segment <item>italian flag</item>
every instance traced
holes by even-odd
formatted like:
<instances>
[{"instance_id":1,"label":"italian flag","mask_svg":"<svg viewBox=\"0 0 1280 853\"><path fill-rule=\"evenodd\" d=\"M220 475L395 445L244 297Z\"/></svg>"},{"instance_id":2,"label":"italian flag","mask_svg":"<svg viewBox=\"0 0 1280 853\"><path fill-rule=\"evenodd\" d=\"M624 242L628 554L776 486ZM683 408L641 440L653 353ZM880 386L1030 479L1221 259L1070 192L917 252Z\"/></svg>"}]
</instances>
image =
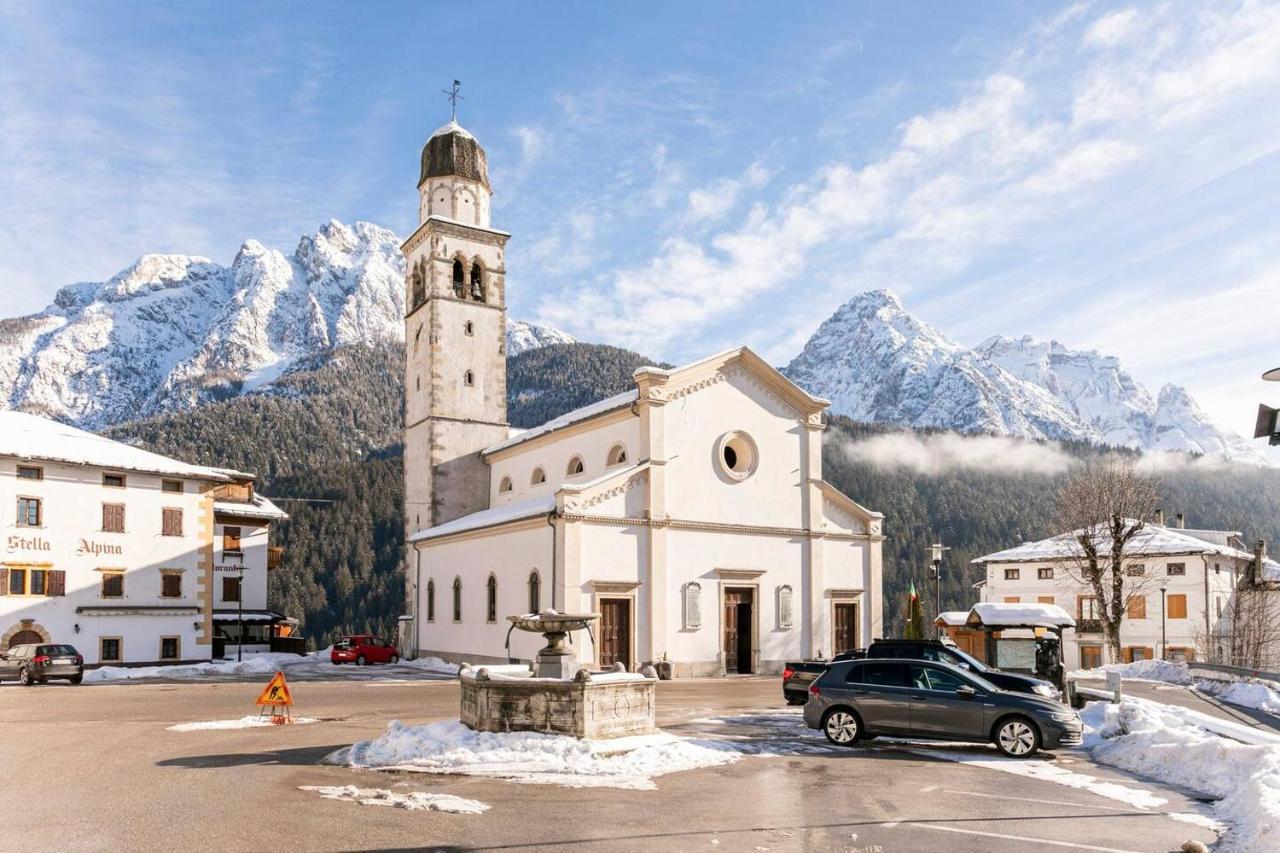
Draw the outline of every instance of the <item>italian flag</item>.
<instances>
[{"instance_id":1,"label":"italian flag","mask_svg":"<svg viewBox=\"0 0 1280 853\"><path fill-rule=\"evenodd\" d=\"M918 599L918 595L915 588L914 584L914 580L911 580L909 590L909 602L913 602Z\"/></svg>"}]
</instances>

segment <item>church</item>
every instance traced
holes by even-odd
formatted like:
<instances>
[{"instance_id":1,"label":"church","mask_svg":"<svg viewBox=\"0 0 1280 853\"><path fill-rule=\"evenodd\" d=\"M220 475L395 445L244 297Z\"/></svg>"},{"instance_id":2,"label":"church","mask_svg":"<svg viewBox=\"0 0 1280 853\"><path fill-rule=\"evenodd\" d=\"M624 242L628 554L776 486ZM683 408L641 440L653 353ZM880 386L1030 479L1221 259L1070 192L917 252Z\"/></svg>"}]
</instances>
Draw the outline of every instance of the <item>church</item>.
<instances>
[{"instance_id":1,"label":"church","mask_svg":"<svg viewBox=\"0 0 1280 853\"><path fill-rule=\"evenodd\" d=\"M507 424L505 330L506 232L490 227L490 187L485 150L455 119L431 134L422 153L419 189L420 225L402 246L407 268L404 454L408 616L402 618L402 649L408 654L475 663L533 659L542 639L511 628L506 617L545 610L601 614L593 632L574 637L579 662L591 668L669 663L675 677L782 671L785 660L818 657L865 645L882 631L882 518L822 480L823 412L828 403L805 392L744 346L673 369L640 368L631 389L522 432Z\"/></svg>"}]
</instances>

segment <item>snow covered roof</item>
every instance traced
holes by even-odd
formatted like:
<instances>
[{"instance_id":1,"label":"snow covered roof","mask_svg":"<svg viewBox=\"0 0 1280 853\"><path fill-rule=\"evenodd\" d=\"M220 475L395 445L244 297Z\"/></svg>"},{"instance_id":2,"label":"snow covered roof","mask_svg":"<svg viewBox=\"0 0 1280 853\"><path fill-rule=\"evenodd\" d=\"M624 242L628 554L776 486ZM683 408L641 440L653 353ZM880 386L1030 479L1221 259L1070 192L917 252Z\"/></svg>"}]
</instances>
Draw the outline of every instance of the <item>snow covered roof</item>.
<instances>
[{"instance_id":1,"label":"snow covered roof","mask_svg":"<svg viewBox=\"0 0 1280 853\"><path fill-rule=\"evenodd\" d=\"M288 515L270 500L264 496L255 493L250 502L230 501L215 501L214 506L215 514L224 514L270 521L280 521L288 519Z\"/></svg>"},{"instance_id":2,"label":"snow covered roof","mask_svg":"<svg viewBox=\"0 0 1280 853\"><path fill-rule=\"evenodd\" d=\"M1202 537L1190 535L1185 531L1148 523L1130 540L1125 552L1133 557L1176 555L1213 554L1237 559L1250 560L1254 555L1225 544L1218 544ZM1085 532L1081 529L1008 549L974 559L972 563L1030 562L1068 559L1080 557L1083 553L1077 539ZM1110 547L1110 533L1104 529L1095 533L1098 550L1106 553Z\"/></svg>"},{"instance_id":3,"label":"snow covered roof","mask_svg":"<svg viewBox=\"0 0 1280 853\"><path fill-rule=\"evenodd\" d=\"M556 499L553 493L517 502L499 506L473 513L443 524L419 531L409 536L409 542L425 541L449 535L493 526L549 513L555 509Z\"/></svg>"},{"instance_id":4,"label":"snow covered roof","mask_svg":"<svg viewBox=\"0 0 1280 853\"><path fill-rule=\"evenodd\" d=\"M486 456L587 419L621 408L629 406L638 400L638 391L634 389L570 411L539 426L520 431L512 431L508 438L483 450L482 455Z\"/></svg>"},{"instance_id":5,"label":"snow covered roof","mask_svg":"<svg viewBox=\"0 0 1280 853\"><path fill-rule=\"evenodd\" d=\"M935 622L939 622L947 626L954 627L965 626L969 615L969 611L942 611L936 618Z\"/></svg>"},{"instance_id":6,"label":"snow covered roof","mask_svg":"<svg viewBox=\"0 0 1280 853\"><path fill-rule=\"evenodd\" d=\"M973 626L983 626L988 627L1007 626L1072 627L1076 624L1074 619L1059 605L1036 603L1009 603L983 602L974 605L967 617L966 624Z\"/></svg>"},{"instance_id":7,"label":"snow covered roof","mask_svg":"<svg viewBox=\"0 0 1280 853\"><path fill-rule=\"evenodd\" d=\"M106 438L102 436L48 419L16 411L0 411L0 456L9 456L27 460L39 460L97 467L115 470L147 472L215 482L227 482L237 479L253 479L252 475L228 470L190 464Z\"/></svg>"},{"instance_id":8,"label":"snow covered roof","mask_svg":"<svg viewBox=\"0 0 1280 853\"><path fill-rule=\"evenodd\" d=\"M455 118L451 120L438 128L433 132L429 138L439 136L450 133L455 133L467 138L474 140L475 138L472 134L460 125Z\"/></svg>"}]
</instances>

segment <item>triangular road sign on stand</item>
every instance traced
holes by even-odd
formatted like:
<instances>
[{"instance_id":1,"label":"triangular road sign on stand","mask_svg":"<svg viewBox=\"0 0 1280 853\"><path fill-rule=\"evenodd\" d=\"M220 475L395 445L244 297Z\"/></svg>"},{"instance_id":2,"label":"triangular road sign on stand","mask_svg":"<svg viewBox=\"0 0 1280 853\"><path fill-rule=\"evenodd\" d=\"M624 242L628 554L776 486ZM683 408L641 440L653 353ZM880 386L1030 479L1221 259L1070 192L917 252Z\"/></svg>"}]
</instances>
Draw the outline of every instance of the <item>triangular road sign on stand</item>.
<instances>
[{"instance_id":1,"label":"triangular road sign on stand","mask_svg":"<svg viewBox=\"0 0 1280 853\"><path fill-rule=\"evenodd\" d=\"M289 706L293 704L291 693L283 672L277 671L271 680L266 686L256 701L258 706Z\"/></svg>"}]
</instances>

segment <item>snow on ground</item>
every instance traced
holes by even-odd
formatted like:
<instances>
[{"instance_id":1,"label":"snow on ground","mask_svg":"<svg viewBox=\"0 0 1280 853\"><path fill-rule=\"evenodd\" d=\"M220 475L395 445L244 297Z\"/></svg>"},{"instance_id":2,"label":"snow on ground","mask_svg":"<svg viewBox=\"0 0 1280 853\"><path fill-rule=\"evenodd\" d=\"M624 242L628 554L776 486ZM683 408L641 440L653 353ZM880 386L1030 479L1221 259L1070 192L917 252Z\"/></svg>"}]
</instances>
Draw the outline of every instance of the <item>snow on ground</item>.
<instances>
[{"instance_id":1,"label":"snow on ground","mask_svg":"<svg viewBox=\"0 0 1280 853\"><path fill-rule=\"evenodd\" d=\"M168 730L181 732L205 730L222 730L272 726L277 724L273 724L269 716L250 715L238 719L202 721L178 724L168 727ZM301 717L292 717L292 724L304 724L317 722L317 718Z\"/></svg>"},{"instance_id":2,"label":"snow on ground","mask_svg":"<svg viewBox=\"0 0 1280 853\"><path fill-rule=\"evenodd\" d=\"M421 792L396 793L390 790L377 788L367 789L349 785L339 786L299 786L299 790L316 791L322 798L352 801L364 805L402 808L413 811L433 810L459 814L481 814L491 807L483 802L463 798L448 794Z\"/></svg>"},{"instance_id":3,"label":"snow on ground","mask_svg":"<svg viewBox=\"0 0 1280 853\"><path fill-rule=\"evenodd\" d=\"M1129 697L1118 705L1090 701L1081 716L1087 726L1084 746L1095 762L1113 766L1165 783L1176 785L1216 798L1214 814L1230 828L1217 850L1226 851L1280 850L1280 745L1251 745L1221 737L1196 724L1202 716L1181 708Z\"/></svg>"},{"instance_id":4,"label":"snow on ground","mask_svg":"<svg viewBox=\"0 0 1280 853\"><path fill-rule=\"evenodd\" d=\"M1276 715L1280 715L1280 694L1275 683L1256 680L1249 680L1226 683L1207 681L1196 682L1195 690L1232 705L1259 710Z\"/></svg>"},{"instance_id":5,"label":"snow on ground","mask_svg":"<svg viewBox=\"0 0 1280 853\"><path fill-rule=\"evenodd\" d=\"M269 675L277 671L334 677L365 677L386 667L359 667L352 665L334 665L330 659L330 648L307 655L299 655L283 653L263 653L246 655L243 661L221 660L185 665L130 667L103 667L85 671L84 680L89 683L100 683L152 679L189 680L215 679L219 677L261 674ZM392 666L392 671L404 674L404 670L415 670L423 673L455 675L459 667L436 658L430 657L410 661L405 659Z\"/></svg>"},{"instance_id":6,"label":"snow on ground","mask_svg":"<svg viewBox=\"0 0 1280 853\"><path fill-rule=\"evenodd\" d=\"M522 783L555 784L571 787L607 787L652 791L655 777L679 771L720 765L739 760L740 754L727 746L661 734L600 741L581 740L568 736L526 732L498 733L476 732L453 720L415 726L392 720L386 732L375 740L361 741L330 754L323 762L361 769L401 770L494 777Z\"/></svg>"},{"instance_id":7,"label":"snow on ground","mask_svg":"<svg viewBox=\"0 0 1280 853\"><path fill-rule=\"evenodd\" d=\"M1182 685L1190 685L1193 680L1185 663L1177 663L1169 661L1150 659L1124 664L1107 664L1099 668L1071 671L1067 677L1085 679L1104 679L1107 672L1117 672L1124 678L1140 679Z\"/></svg>"}]
</instances>

